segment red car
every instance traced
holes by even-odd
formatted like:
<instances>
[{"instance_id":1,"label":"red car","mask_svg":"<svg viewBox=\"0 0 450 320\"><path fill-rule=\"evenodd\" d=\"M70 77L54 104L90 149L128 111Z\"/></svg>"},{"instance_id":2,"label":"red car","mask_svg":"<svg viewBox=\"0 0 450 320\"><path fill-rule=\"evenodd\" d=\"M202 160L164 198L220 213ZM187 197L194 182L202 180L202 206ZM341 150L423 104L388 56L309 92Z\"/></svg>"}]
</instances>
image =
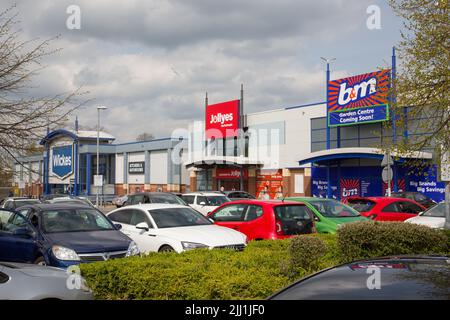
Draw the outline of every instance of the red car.
<instances>
[{"instance_id":1,"label":"red car","mask_svg":"<svg viewBox=\"0 0 450 320\"><path fill-rule=\"evenodd\" d=\"M404 198L382 197L350 197L348 200L348 204L364 216L376 221L402 221L414 217L419 213L426 210L425 207L415 201Z\"/></svg>"},{"instance_id":2,"label":"red car","mask_svg":"<svg viewBox=\"0 0 450 320\"><path fill-rule=\"evenodd\" d=\"M224 204L217 208L208 215L217 225L231 228L239 231L247 235L248 240L281 239L291 237L295 235L312 233L316 232L313 215L303 203L271 200L273 201L249 200L250 199L230 202Z\"/></svg>"}]
</instances>

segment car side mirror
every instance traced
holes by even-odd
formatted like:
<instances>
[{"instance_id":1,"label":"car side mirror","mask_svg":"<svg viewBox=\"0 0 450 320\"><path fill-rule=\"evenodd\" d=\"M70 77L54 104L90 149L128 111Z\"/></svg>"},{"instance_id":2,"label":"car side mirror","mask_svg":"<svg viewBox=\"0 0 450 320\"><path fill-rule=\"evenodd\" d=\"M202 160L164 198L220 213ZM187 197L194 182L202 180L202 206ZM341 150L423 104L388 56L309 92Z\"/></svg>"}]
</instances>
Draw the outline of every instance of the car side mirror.
<instances>
[{"instance_id":1,"label":"car side mirror","mask_svg":"<svg viewBox=\"0 0 450 320\"><path fill-rule=\"evenodd\" d=\"M204 202L200 202L199 205L204 206L205 206L206 203Z\"/></svg>"},{"instance_id":2,"label":"car side mirror","mask_svg":"<svg viewBox=\"0 0 450 320\"><path fill-rule=\"evenodd\" d=\"M122 225L120 224L114 224L114 226L115 226L117 230L121 230L122 229Z\"/></svg>"},{"instance_id":3,"label":"car side mirror","mask_svg":"<svg viewBox=\"0 0 450 320\"><path fill-rule=\"evenodd\" d=\"M20 227L22 228L18 228L13 231L13 235L18 237L31 238L34 236L34 232L29 228L25 227Z\"/></svg>"},{"instance_id":4,"label":"car side mirror","mask_svg":"<svg viewBox=\"0 0 450 320\"><path fill-rule=\"evenodd\" d=\"M213 223L216 222L211 218L209 218L207 219Z\"/></svg>"},{"instance_id":5,"label":"car side mirror","mask_svg":"<svg viewBox=\"0 0 450 320\"><path fill-rule=\"evenodd\" d=\"M142 222L138 224L135 227L138 229L142 230L149 231L150 228L149 227L147 223L146 222Z\"/></svg>"}]
</instances>

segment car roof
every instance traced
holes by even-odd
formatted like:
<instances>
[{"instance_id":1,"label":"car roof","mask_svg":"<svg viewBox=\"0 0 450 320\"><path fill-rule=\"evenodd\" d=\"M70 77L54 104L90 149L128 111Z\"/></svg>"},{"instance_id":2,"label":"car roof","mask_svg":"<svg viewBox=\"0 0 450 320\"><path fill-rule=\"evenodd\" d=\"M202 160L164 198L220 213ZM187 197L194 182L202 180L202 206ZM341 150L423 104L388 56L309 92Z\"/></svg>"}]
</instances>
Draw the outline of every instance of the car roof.
<instances>
[{"instance_id":1,"label":"car roof","mask_svg":"<svg viewBox=\"0 0 450 320\"><path fill-rule=\"evenodd\" d=\"M399 296L401 290L406 295L410 294L413 296L423 291L424 278L422 273L415 271L429 271L417 265L428 265L430 268L437 267L440 273L450 275L450 256L414 255L408 256L404 256L392 256L369 259L359 260L329 268L303 278L295 282L268 298L269 299L286 299L285 294L291 294L291 299L294 295L298 299L372 299L379 293L378 299L394 295L401 298L405 296ZM386 287L391 289L381 290L367 290L366 284L367 276L367 268L375 266L382 268L382 277ZM347 286L336 286L330 285L330 283L343 282L344 280ZM439 285L434 285L431 280L432 285L425 289L433 288L435 292L439 291ZM446 294L445 291L440 292L441 297L448 297L448 288ZM413 288L417 292L410 292ZM397 274L402 272L404 276Z\"/></svg>"},{"instance_id":2,"label":"car roof","mask_svg":"<svg viewBox=\"0 0 450 320\"><path fill-rule=\"evenodd\" d=\"M353 197L350 197L346 198L350 201L351 200L368 200L374 202L382 202L386 201L390 202L397 201L412 201L410 200L405 198L391 197L376 196L366 197L362 197L357 196Z\"/></svg>"},{"instance_id":3,"label":"car roof","mask_svg":"<svg viewBox=\"0 0 450 320\"><path fill-rule=\"evenodd\" d=\"M248 204L257 204L274 205L287 204L300 205L304 204L302 202L285 200L280 200L274 199L270 200L250 199L244 199L240 200L235 200L231 202L228 202L222 205L235 204L240 204L238 203Z\"/></svg>"},{"instance_id":4,"label":"car roof","mask_svg":"<svg viewBox=\"0 0 450 320\"><path fill-rule=\"evenodd\" d=\"M175 196L177 196L170 192L161 192L157 191L159 192L139 192L130 194L127 196L142 195L146 195L159 194L163 194Z\"/></svg>"},{"instance_id":5,"label":"car roof","mask_svg":"<svg viewBox=\"0 0 450 320\"><path fill-rule=\"evenodd\" d=\"M29 207L43 211L46 210L71 209L86 208L92 209L92 207L87 204L80 201L81 202L74 204L76 203L71 202L71 203L60 202L50 203L40 203L27 205L20 207L20 209L31 208Z\"/></svg>"},{"instance_id":6,"label":"car roof","mask_svg":"<svg viewBox=\"0 0 450 320\"><path fill-rule=\"evenodd\" d=\"M211 196L226 196L226 195L220 192L191 192L189 193L183 193L182 196L190 195L194 195Z\"/></svg>"},{"instance_id":7,"label":"car roof","mask_svg":"<svg viewBox=\"0 0 450 320\"><path fill-rule=\"evenodd\" d=\"M125 209L134 209L132 208L147 210L163 209L172 208L191 208L187 206L180 204L172 204L162 203L164 204L158 203L145 203L147 204L143 204L129 205L113 211Z\"/></svg>"}]
</instances>

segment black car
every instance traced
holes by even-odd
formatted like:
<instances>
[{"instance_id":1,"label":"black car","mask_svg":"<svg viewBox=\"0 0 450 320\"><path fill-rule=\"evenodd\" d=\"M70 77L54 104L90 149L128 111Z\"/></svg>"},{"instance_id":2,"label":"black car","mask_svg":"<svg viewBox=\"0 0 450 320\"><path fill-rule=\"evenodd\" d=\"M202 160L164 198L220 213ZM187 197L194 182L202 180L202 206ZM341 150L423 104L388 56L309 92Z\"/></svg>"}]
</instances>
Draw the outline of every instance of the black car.
<instances>
[{"instance_id":1,"label":"black car","mask_svg":"<svg viewBox=\"0 0 450 320\"><path fill-rule=\"evenodd\" d=\"M152 203L164 203L169 204L188 205L185 201L176 195L171 193L161 192L144 192L140 193L137 193L129 195L126 201L123 206L139 204Z\"/></svg>"},{"instance_id":2,"label":"black car","mask_svg":"<svg viewBox=\"0 0 450 320\"><path fill-rule=\"evenodd\" d=\"M399 256L357 261L324 270L303 279L291 285L270 297L269 300L450 300L450 256L423 256L403 257Z\"/></svg>"},{"instance_id":3,"label":"black car","mask_svg":"<svg viewBox=\"0 0 450 320\"><path fill-rule=\"evenodd\" d=\"M234 191L225 191L223 192L230 200L234 200L251 199L256 199L254 196L247 192L243 191L238 191L232 190Z\"/></svg>"},{"instance_id":4,"label":"black car","mask_svg":"<svg viewBox=\"0 0 450 320\"><path fill-rule=\"evenodd\" d=\"M419 192L395 192L390 195L393 197L402 198L406 198L414 201L422 205L427 208L428 208L435 205L436 203L435 201L427 197L421 193Z\"/></svg>"}]
</instances>

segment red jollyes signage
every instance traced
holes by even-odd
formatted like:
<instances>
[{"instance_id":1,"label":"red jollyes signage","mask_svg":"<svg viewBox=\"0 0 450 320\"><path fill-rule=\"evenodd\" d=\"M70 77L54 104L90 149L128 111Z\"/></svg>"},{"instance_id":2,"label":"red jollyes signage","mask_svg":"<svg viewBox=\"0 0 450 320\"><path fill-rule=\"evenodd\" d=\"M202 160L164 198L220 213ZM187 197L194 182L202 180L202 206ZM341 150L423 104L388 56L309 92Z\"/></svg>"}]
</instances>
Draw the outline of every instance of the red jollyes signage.
<instances>
[{"instance_id":1,"label":"red jollyes signage","mask_svg":"<svg viewBox=\"0 0 450 320\"><path fill-rule=\"evenodd\" d=\"M240 173L241 173L239 168L217 168L216 171L216 179L239 179L240 177ZM244 179L248 178L248 170L246 169L243 170L243 175Z\"/></svg>"},{"instance_id":2,"label":"red jollyes signage","mask_svg":"<svg viewBox=\"0 0 450 320\"><path fill-rule=\"evenodd\" d=\"M213 138L217 139L229 137L233 137L237 136L237 131L239 127L239 100L233 100L231 101L225 102L212 105L208 105L206 109L205 128L205 134L207 140Z\"/></svg>"}]
</instances>

